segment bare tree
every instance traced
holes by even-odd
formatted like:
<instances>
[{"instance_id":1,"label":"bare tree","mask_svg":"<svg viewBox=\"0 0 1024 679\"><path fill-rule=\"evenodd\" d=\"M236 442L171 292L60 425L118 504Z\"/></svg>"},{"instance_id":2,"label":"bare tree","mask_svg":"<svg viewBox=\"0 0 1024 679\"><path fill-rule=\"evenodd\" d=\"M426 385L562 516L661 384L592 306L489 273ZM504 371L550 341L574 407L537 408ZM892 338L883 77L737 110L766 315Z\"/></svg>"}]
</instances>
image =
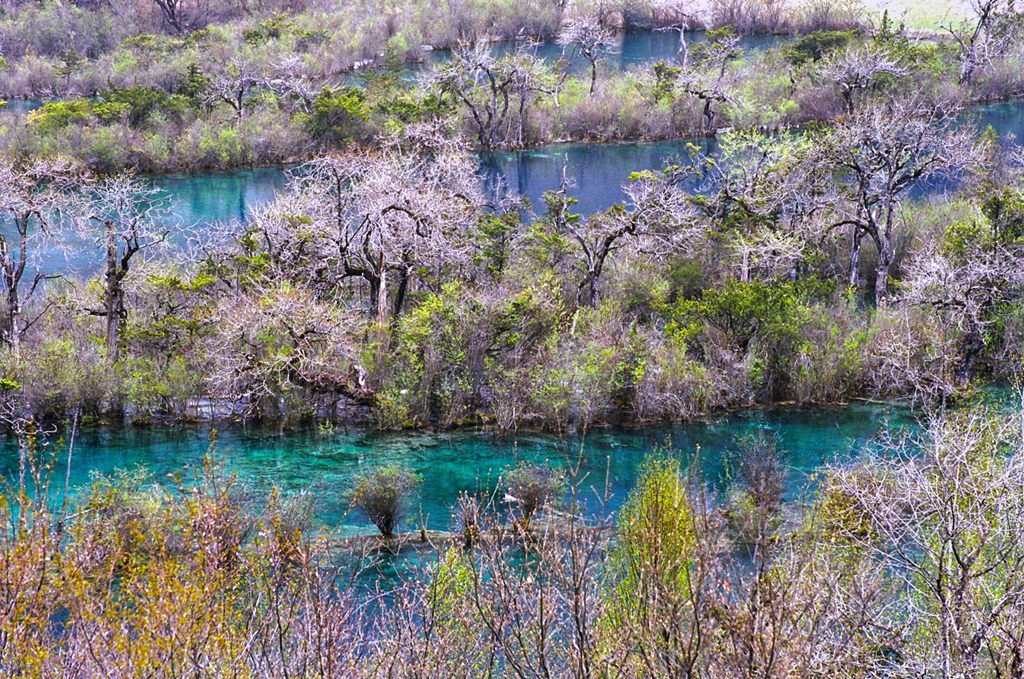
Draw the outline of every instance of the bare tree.
<instances>
[{"instance_id":1,"label":"bare tree","mask_svg":"<svg viewBox=\"0 0 1024 679\"><path fill-rule=\"evenodd\" d=\"M1021 14L1016 8L1014 0L969 0L973 16L957 25L949 24L944 27L959 45L960 79L961 84L970 84L977 70L1003 54L1021 34L1020 18Z\"/></svg>"},{"instance_id":2,"label":"bare tree","mask_svg":"<svg viewBox=\"0 0 1024 679\"><path fill-rule=\"evenodd\" d=\"M514 94L515 114L506 122L505 144L519 148L526 144L526 130L531 107L539 96L550 96L556 108L560 105L559 96L568 72L558 64L553 71L543 59L538 58L534 53L535 47L540 43L532 42L521 43L515 54L505 57L511 76L511 85Z\"/></svg>"},{"instance_id":3,"label":"bare tree","mask_svg":"<svg viewBox=\"0 0 1024 679\"><path fill-rule=\"evenodd\" d=\"M1021 671L1019 635L1008 644L1002 631L1019 623L1024 600L1024 496L1018 491L1024 482L1024 461L1019 420L981 411L932 418L923 440L913 447L904 440L890 439L882 452L852 467L835 469L828 475L824 492L840 510L833 519L842 537L874 556L903 587L902 604L892 611L904 611L911 639L931 638L935 643L908 645L902 665L916 675L952 678L966 676L1004 676L1006 666Z\"/></svg>"},{"instance_id":4,"label":"bare tree","mask_svg":"<svg viewBox=\"0 0 1024 679\"><path fill-rule=\"evenodd\" d=\"M564 168L559 190L545 193L546 211L541 222L552 234L565 241L567 245L578 257L575 267L579 269L580 278L577 285L576 305L595 307L600 303L600 283L606 267L617 252L625 250L637 255L642 251L648 255L670 253L691 243L694 236L685 194L672 177L658 177L650 173L642 173L632 179L626 187L627 201L604 212L585 216L571 212L576 199L569 195L570 183Z\"/></svg>"},{"instance_id":5,"label":"bare tree","mask_svg":"<svg viewBox=\"0 0 1024 679\"><path fill-rule=\"evenodd\" d=\"M262 85L279 96L292 98L297 101L300 108L304 113L308 114L312 112L313 103L322 92L327 81L313 73L307 61L298 55L290 54L282 57L270 66L269 73L262 80Z\"/></svg>"},{"instance_id":6,"label":"bare tree","mask_svg":"<svg viewBox=\"0 0 1024 679\"><path fill-rule=\"evenodd\" d=\"M686 35L690 31L704 26L707 22L704 16L707 8L702 7L702 3L694 3L687 0L654 0L651 4L652 11L657 15L662 31L676 31L679 36L676 57L678 65L684 68L688 67L690 50Z\"/></svg>"},{"instance_id":7,"label":"bare tree","mask_svg":"<svg viewBox=\"0 0 1024 679\"><path fill-rule=\"evenodd\" d=\"M293 412L309 415L317 413L318 396L326 397L326 413L343 398L367 405L374 397L359 380L355 334L362 326L350 311L318 299L307 289L285 283L251 281L246 289L220 297L215 331L204 338L204 348L211 364L203 379L211 396L229 401L245 417Z\"/></svg>"},{"instance_id":8,"label":"bare tree","mask_svg":"<svg viewBox=\"0 0 1024 679\"><path fill-rule=\"evenodd\" d=\"M206 103L211 106L219 102L227 103L235 112L236 120L240 122L246 111L246 98L252 94L252 89L263 82L262 72L259 66L251 59L244 56L237 56L211 74L209 87L206 97Z\"/></svg>"},{"instance_id":9,"label":"bare tree","mask_svg":"<svg viewBox=\"0 0 1024 679\"><path fill-rule=\"evenodd\" d=\"M680 76L679 86L687 93L703 102L703 131L706 136L714 136L717 130L715 122L718 104L728 101L726 76L730 62L742 55L737 36L727 29L718 29L711 37L709 42L701 44L697 50L695 64L684 69Z\"/></svg>"},{"instance_id":10,"label":"bare tree","mask_svg":"<svg viewBox=\"0 0 1024 679\"><path fill-rule=\"evenodd\" d=\"M870 238L878 252L875 286L876 300L879 305L886 303L891 266L895 263L902 225L900 208L909 190L920 182L948 178L971 161L973 146L973 132L957 124L948 112L938 112L916 106L912 103L890 102L870 107L843 121L821 137L815 145L821 168L832 168L837 175L836 194L830 201L838 212L831 228L848 227L851 239L848 283L855 287L859 282L861 245L864 237Z\"/></svg>"},{"instance_id":11,"label":"bare tree","mask_svg":"<svg viewBox=\"0 0 1024 679\"><path fill-rule=\"evenodd\" d=\"M209 11L209 5L208 0L151 0L159 10L165 22L179 33L186 33L194 29L202 27L206 22Z\"/></svg>"},{"instance_id":12,"label":"bare tree","mask_svg":"<svg viewBox=\"0 0 1024 679\"><path fill-rule=\"evenodd\" d=\"M558 44L563 48L563 52L571 49L587 60L590 66L590 95L594 93L597 77L597 64L602 55L609 54L614 51L617 43L615 33L603 23L602 18L595 14L586 14L569 19L562 27L557 37Z\"/></svg>"},{"instance_id":13,"label":"bare tree","mask_svg":"<svg viewBox=\"0 0 1024 679\"><path fill-rule=\"evenodd\" d=\"M22 317L24 309L45 280L60 277L59 273L43 271L39 267L45 249L56 246L55 230L62 226L61 211L69 205L85 176L81 168L74 161L38 159L25 164L16 164L8 161L0 162L0 240L0 271L3 281L3 316L0 334L4 342L17 354L23 334L40 319L42 313L28 319Z\"/></svg>"},{"instance_id":14,"label":"bare tree","mask_svg":"<svg viewBox=\"0 0 1024 679\"><path fill-rule=\"evenodd\" d=\"M102 180L96 186L89 208L89 220L101 228L92 230L99 245L103 248L105 265L104 276L103 307L92 312L105 318L106 322L105 340L109 358L117 362L121 346L121 330L127 319L127 309L125 305L125 281L136 257L163 243L168 235L166 224L167 216L162 209L159 192L131 175L124 174Z\"/></svg>"},{"instance_id":15,"label":"bare tree","mask_svg":"<svg viewBox=\"0 0 1024 679\"><path fill-rule=\"evenodd\" d=\"M960 336L955 377L962 382L968 378L975 361L984 348L992 327L998 320L992 313L998 305L1019 301L1024 295L1024 254L1018 244L1000 242L997 234L992 234L980 223L954 226L953 242L929 244L914 256L908 266L902 287L904 301L923 306L941 317L946 327L957 332Z\"/></svg>"},{"instance_id":16,"label":"bare tree","mask_svg":"<svg viewBox=\"0 0 1024 679\"><path fill-rule=\"evenodd\" d=\"M867 91L878 85L882 77L902 78L908 75L909 70L899 64L897 60L881 51L872 49L856 50L849 50L844 51L823 67L822 74L831 81L835 82L845 103L848 115L855 112L855 103L858 93Z\"/></svg>"},{"instance_id":17,"label":"bare tree","mask_svg":"<svg viewBox=\"0 0 1024 679\"><path fill-rule=\"evenodd\" d=\"M338 283L355 279L364 281L369 287L375 318L382 323L398 315L412 286L426 274L438 275L468 262L474 228L484 201L474 162L461 145L444 139L443 131L428 127L409 129L406 137L388 139L378 151L315 159L298 170L288 194L256 216L252 234L279 265L285 277L303 276L309 284L335 290Z\"/></svg>"},{"instance_id":18,"label":"bare tree","mask_svg":"<svg viewBox=\"0 0 1024 679\"><path fill-rule=\"evenodd\" d=\"M562 77L551 72L544 62L531 53L533 45L529 43L522 44L514 54L499 58L494 56L486 40L482 40L471 46L456 49L451 60L430 73L425 80L426 86L438 88L442 94L449 94L456 98L469 114L476 129L479 146L484 150L523 143L523 133L529 107L536 96L547 94L557 99L558 88Z\"/></svg>"}]
</instances>

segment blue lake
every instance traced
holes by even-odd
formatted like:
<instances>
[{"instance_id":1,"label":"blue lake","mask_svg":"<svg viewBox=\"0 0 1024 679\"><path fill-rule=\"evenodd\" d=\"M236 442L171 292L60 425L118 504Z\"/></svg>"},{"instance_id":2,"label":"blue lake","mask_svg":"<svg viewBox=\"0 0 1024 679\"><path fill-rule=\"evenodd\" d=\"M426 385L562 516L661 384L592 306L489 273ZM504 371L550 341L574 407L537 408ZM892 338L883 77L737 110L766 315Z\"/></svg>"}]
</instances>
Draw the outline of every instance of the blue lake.
<instances>
[{"instance_id":1,"label":"blue lake","mask_svg":"<svg viewBox=\"0 0 1024 679\"><path fill-rule=\"evenodd\" d=\"M481 173L489 186L501 185L529 199L535 209L543 209L542 194L559 187L564 166L573 185L570 193L578 199L577 211L588 214L604 210L624 199L622 188L631 172L645 169L658 170L670 162L688 157L687 147L692 139L646 143L599 144L587 143L558 144L512 152L483 153L480 158ZM154 182L166 192L170 209L179 223L187 225L245 219L248 208L270 200L286 184L285 168L265 168L227 173L164 176L155 178ZM1024 106L1019 102L1007 102L979 108L970 120L982 130L990 124L999 135L1007 140L1024 138ZM713 151L713 140L699 140L705 151Z\"/></svg>"}]
</instances>

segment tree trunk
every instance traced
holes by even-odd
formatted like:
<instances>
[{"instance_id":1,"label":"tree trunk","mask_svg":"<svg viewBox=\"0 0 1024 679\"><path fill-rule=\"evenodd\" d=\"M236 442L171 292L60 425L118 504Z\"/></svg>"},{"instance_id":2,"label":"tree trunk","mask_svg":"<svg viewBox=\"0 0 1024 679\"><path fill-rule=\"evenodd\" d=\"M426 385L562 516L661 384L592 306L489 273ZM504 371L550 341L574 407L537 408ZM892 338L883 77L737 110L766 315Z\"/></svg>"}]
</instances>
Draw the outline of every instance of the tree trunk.
<instances>
[{"instance_id":1,"label":"tree trunk","mask_svg":"<svg viewBox=\"0 0 1024 679\"><path fill-rule=\"evenodd\" d=\"M120 280L108 274L105 304L106 324L106 346L111 362L119 361L120 339L120 330L126 314L124 304L124 297Z\"/></svg>"},{"instance_id":2,"label":"tree trunk","mask_svg":"<svg viewBox=\"0 0 1024 679\"><path fill-rule=\"evenodd\" d=\"M24 265L27 255L27 223L19 220L18 224L20 260L16 261L10 252L8 243L0 234L0 245L2 245L2 259L0 259L6 302L2 328L3 338L16 357L19 353L20 345L20 332L18 328L18 321L21 309L21 302L19 292L19 285L24 269Z\"/></svg>"},{"instance_id":3,"label":"tree trunk","mask_svg":"<svg viewBox=\"0 0 1024 679\"><path fill-rule=\"evenodd\" d=\"M853 88L842 84L841 88L842 96L845 102L847 114L852 116L854 113Z\"/></svg>"},{"instance_id":4,"label":"tree trunk","mask_svg":"<svg viewBox=\"0 0 1024 679\"><path fill-rule=\"evenodd\" d=\"M852 227L850 263L848 285L852 288L858 287L860 271L859 270L861 247L863 234L859 228L855 226Z\"/></svg>"},{"instance_id":5,"label":"tree trunk","mask_svg":"<svg viewBox=\"0 0 1024 679\"><path fill-rule=\"evenodd\" d=\"M891 265L894 258L889 244L880 249L878 266L876 270L875 293L876 300L876 305L881 307L886 305L888 293L888 281Z\"/></svg>"},{"instance_id":6,"label":"tree trunk","mask_svg":"<svg viewBox=\"0 0 1024 679\"><path fill-rule=\"evenodd\" d=\"M969 378L974 362L983 350L985 345L982 333L979 328L972 327L960 342L959 361L956 371L956 375L957 379L963 382Z\"/></svg>"},{"instance_id":7,"label":"tree trunk","mask_svg":"<svg viewBox=\"0 0 1024 679\"><path fill-rule=\"evenodd\" d=\"M392 319L397 320L401 313L407 293L410 275L408 270L403 270L401 274L396 292Z\"/></svg>"},{"instance_id":8,"label":"tree trunk","mask_svg":"<svg viewBox=\"0 0 1024 679\"><path fill-rule=\"evenodd\" d=\"M710 137L715 135L713 101L711 98L706 98L703 113L705 121L706 135Z\"/></svg>"},{"instance_id":9,"label":"tree trunk","mask_svg":"<svg viewBox=\"0 0 1024 679\"><path fill-rule=\"evenodd\" d=\"M16 287L9 287L6 296L6 305L3 330L4 338L10 347L15 356L19 355L20 345L20 334L18 330L18 319L20 315L20 305Z\"/></svg>"},{"instance_id":10,"label":"tree trunk","mask_svg":"<svg viewBox=\"0 0 1024 679\"><path fill-rule=\"evenodd\" d=\"M377 306L376 313L377 323L383 325L387 323L388 317L387 294L386 277L387 271L382 269L380 273L379 281L377 289L377 298L376 302Z\"/></svg>"},{"instance_id":11,"label":"tree trunk","mask_svg":"<svg viewBox=\"0 0 1024 679\"><path fill-rule=\"evenodd\" d=\"M598 282L599 274L589 270L584 279L579 283L577 292L576 301L577 307L587 306L593 308L597 306L598 300Z\"/></svg>"},{"instance_id":12,"label":"tree trunk","mask_svg":"<svg viewBox=\"0 0 1024 679\"><path fill-rule=\"evenodd\" d=\"M106 317L106 346L111 362L117 362L119 355L119 345L120 325L125 313L123 292L121 282L123 278L120 274L117 262L117 250L113 226L111 222L107 222L107 256L105 282L104 310Z\"/></svg>"},{"instance_id":13,"label":"tree trunk","mask_svg":"<svg viewBox=\"0 0 1024 679\"><path fill-rule=\"evenodd\" d=\"M677 60L680 66L685 69L688 65L689 49L686 35L687 27L680 27L679 32L679 46L677 52Z\"/></svg>"}]
</instances>

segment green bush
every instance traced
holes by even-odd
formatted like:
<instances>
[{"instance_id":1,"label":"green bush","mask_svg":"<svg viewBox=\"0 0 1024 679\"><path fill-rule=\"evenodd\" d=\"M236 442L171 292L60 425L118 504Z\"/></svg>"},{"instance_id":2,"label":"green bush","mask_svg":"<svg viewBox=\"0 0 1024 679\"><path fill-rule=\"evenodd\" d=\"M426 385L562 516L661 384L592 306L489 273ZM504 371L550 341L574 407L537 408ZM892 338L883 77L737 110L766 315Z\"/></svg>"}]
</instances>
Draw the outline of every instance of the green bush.
<instances>
[{"instance_id":1,"label":"green bush","mask_svg":"<svg viewBox=\"0 0 1024 679\"><path fill-rule=\"evenodd\" d=\"M138 86L124 88L112 88L100 94L106 104L119 104L124 107L127 112L127 122L134 127L138 127L146 123L154 113L163 112L180 120L189 106L186 96L169 94L165 91L150 87Z\"/></svg>"},{"instance_id":2,"label":"green bush","mask_svg":"<svg viewBox=\"0 0 1024 679\"><path fill-rule=\"evenodd\" d=\"M608 618L603 623L619 627L631 628L650 620L671 620L673 616L661 617L672 607L685 606L689 598L689 580L696 553L695 512L690 502L679 461L663 456L651 456L643 463L637 483L619 514L615 543L609 562Z\"/></svg>"},{"instance_id":3,"label":"green bush","mask_svg":"<svg viewBox=\"0 0 1024 679\"><path fill-rule=\"evenodd\" d=\"M852 30L844 30L842 31L816 31L803 35L782 47L782 54L786 61L795 66L800 66L809 62L817 62L830 53L842 49L858 36L858 31Z\"/></svg>"},{"instance_id":4,"label":"green bush","mask_svg":"<svg viewBox=\"0 0 1024 679\"><path fill-rule=\"evenodd\" d=\"M338 89L324 88L313 102L312 113L308 116L305 126L308 133L315 139L333 144L339 144L362 136L368 116L365 91L350 86Z\"/></svg>"},{"instance_id":5,"label":"green bush","mask_svg":"<svg viewBox=\"0 0 1024 679\"><path fill-rule=\"evenodd\" d=\"M84 99L73 99L49 102L28 114L28 122L40 133L47 134L64 129L70 125L84 125L94 119L92 104Z\"/></svg>"},{"instance_id":6,"label":"green bush","mask_svg":"<svg viewBox=\"0 0 1024 679\"><path fill-rule=\"evenodd\" d=\"M411 311L400 318L393 334L393 350L387 362L390 374L387 383L393 397L406 403L405 409L393 403L391 409L398 413L405 410L414 418L445 426L458 423L469 414L474 404L470 359L471 329L478 326L474 319L479 310L471 303L463 303L466 290L461 284L453 282L444 285L439 294L429 294Z\"/></svg>"}]
</instances>

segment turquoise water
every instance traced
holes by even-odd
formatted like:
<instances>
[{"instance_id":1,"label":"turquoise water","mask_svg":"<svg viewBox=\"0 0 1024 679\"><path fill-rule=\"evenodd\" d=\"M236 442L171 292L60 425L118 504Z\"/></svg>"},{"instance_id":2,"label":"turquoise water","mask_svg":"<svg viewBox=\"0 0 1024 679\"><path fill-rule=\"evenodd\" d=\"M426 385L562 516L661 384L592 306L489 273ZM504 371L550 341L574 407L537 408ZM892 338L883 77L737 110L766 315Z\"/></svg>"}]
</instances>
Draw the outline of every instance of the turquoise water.
<instances>
[{"instance_id":1,"label":"turquoise water","mask_svg":"<svg viewBox=\"0 0 1024 679\"><path fill-rule=\"evenodd\" d=\"M647 143L597 144L580 143L560 144L519 151L480 154L480 173L490 191L510 190L527 198L537 212L543 209L543 193L560 187L563 165L572 184L570 192L579 201L573 209L583 214L591 214L608 208L624 199L622 187L631 172L646 169L659 170L669 163L686 160L691 139ZM271 167L223 173L160 176L152 179L165 198L172 243L181 245L190 229L202 230L203 225L219 222L245 221L250 209L271 201L287 182L287 167ZM1024 103L1008 102L979 108L970 121L982 128L991 125L1000 136L1008 140L1024 138ZM65 253L55 254L43 262L44 267L73 270L83 274L94 272L102 252L91 243L71 243L69 262L65 263ZM916 188L917 197L953 189L954 183L949 181ZM698 142L705 153L714 153L715 140L703 139Z\"/></svg>"},{"instance_id":2,"label":"turquoise water","mask_svg":"<svg viewBox=\"0 0 1024 679\"><path fill-rule=\"evenodd\" d=\"M154 181L161 190L166 201L165 207L168 214L176 221L185 226L218 222L245 221L250 209L272 201L277 192L284 188L287 177L282 167L270 167L221 173L179 174L161 176Z\"/></svg>"},{"instance_id":3,"label":"turquoise water","mask_svg":"<svg viewBox=\"0 0 1024 679\"><path fill-rule=\"evenodd\" d=\"M662 449L690 463L699 447L697 467L711 487L721 489L729 484L730 459L736 459L737 438L764 430L776 433L788 471L789 498L798 498L808 485L808 474L826 462L847 460L864 450L871 438L888 425L903 429L915 425L911 412L891 406L858 404L842 408L751 410L677 425L629 429L596 430L583 437L558 438L534 434L502 439L482 431L383 434L357 431L279 433L232 427L217 434L216 454L243 487L262 495L274 485L289 493L309 492L314 499L317 525L347 533L373 533L373 527L362 517L347 513L349 493L354 476L379 464L402 463L416 470L423 477L415 513L431 529L450 528L450 511L461 491L487 494L494 490L500 473L520 460L543 461L562 467L579 466L583 495L594 513L601 509L597 497L607 485L612 497L606 509L615 510L634 484L642 460L649 452ZM72 494L89 482L93 474L142 468L158 481L168 481L176 474L187 480L197 474L210 447L210 429L202 427L178 428L94 429L80 433L73 453ZM0 453L0 469L9 481L17 475L17 449L8 439ZM54 488L63 487L65 461L56 464Z\"/></svg>"}]
</instances>

